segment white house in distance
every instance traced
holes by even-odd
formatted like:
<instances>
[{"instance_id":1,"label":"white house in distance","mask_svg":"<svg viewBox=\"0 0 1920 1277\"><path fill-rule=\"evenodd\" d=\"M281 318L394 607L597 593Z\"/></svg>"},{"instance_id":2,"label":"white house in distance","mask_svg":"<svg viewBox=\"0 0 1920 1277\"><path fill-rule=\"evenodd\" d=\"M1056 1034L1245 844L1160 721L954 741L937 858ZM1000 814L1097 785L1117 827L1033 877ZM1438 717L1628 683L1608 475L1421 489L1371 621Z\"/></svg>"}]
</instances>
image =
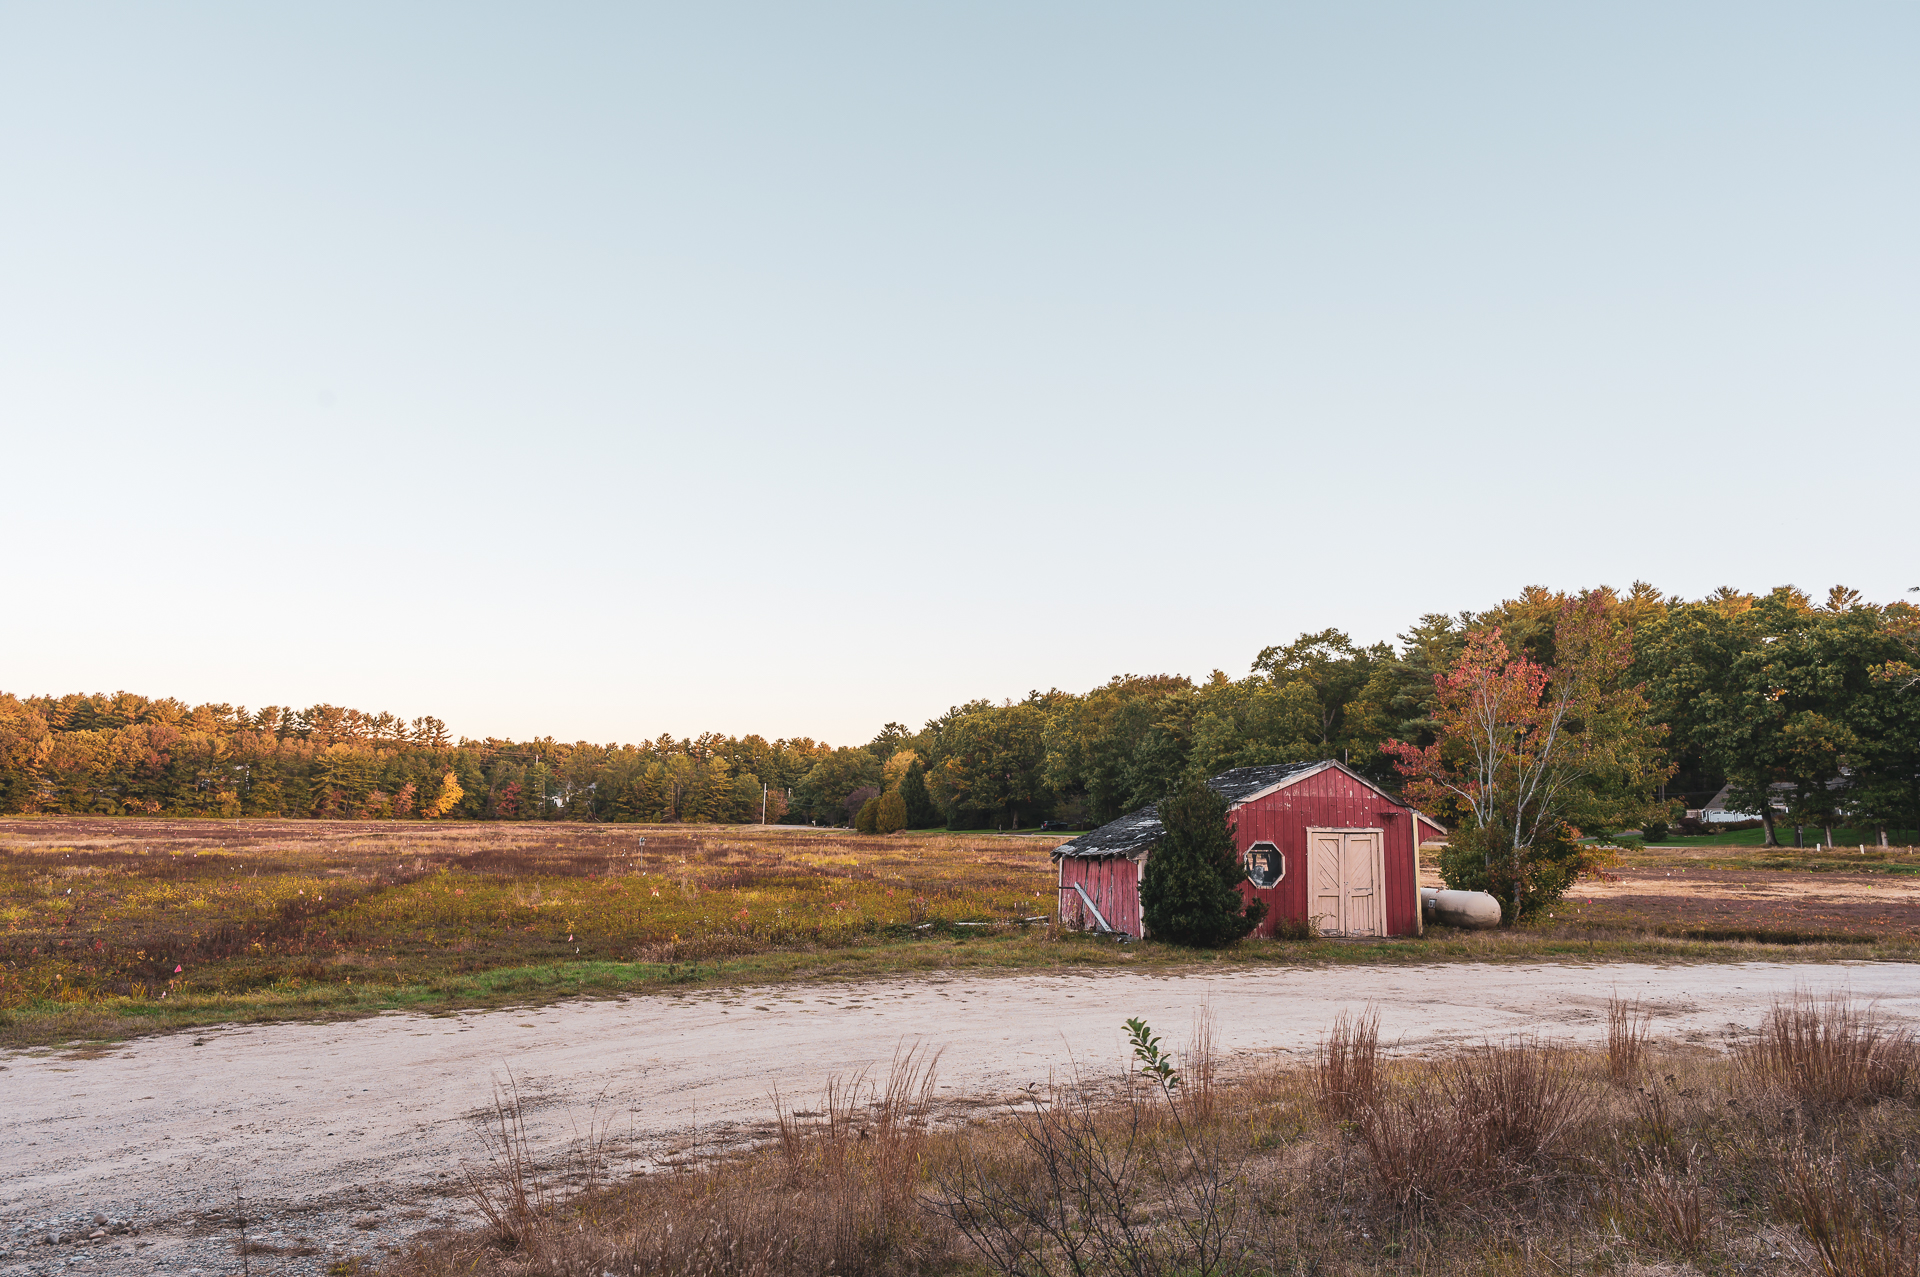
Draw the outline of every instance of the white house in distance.
<instances>
[{"instance_id":1,"label":"white house in distance","mask_svg":"<svg viewBox=\"0 0 1920 1277\"><path fill-rule=\"evenodd\" d=\"M1763 818L1757 813L1730 810L1728 806L1731 786L1729 782L1703 808L1688 814L1708 824L1757 821ZM1790 810L1790 802L1795 786L1788 782L1775 782L1769 786L1771 807L1777 819L1786 817ZM1842 775L1827 781L1828 791L1844 791L1850 784L1849 774L1843 771Z\"/></svg>"}]
</instances>

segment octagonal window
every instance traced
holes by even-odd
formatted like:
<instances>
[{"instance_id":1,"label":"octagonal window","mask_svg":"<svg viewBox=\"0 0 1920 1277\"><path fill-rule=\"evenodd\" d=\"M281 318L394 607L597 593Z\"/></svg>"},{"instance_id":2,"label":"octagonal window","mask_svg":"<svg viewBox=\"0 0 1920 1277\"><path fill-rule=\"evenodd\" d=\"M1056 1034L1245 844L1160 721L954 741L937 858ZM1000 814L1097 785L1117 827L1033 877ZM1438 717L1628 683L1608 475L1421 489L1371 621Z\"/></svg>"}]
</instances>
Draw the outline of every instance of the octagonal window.
<instances>
[{"instance_id":1,"label":"octagonal window","mask_svg":"<svg viewBox=\"0 0 1920 1277\"><path fill-rule=\"evenodd\" d=\"M1248 881L1260 889L1274 886L1284 878L1286 870L1286 861L1279 848L1272 842L1263 841L1254 843L1246 853L1245 861Z\"/></svg>"}]
</instances>

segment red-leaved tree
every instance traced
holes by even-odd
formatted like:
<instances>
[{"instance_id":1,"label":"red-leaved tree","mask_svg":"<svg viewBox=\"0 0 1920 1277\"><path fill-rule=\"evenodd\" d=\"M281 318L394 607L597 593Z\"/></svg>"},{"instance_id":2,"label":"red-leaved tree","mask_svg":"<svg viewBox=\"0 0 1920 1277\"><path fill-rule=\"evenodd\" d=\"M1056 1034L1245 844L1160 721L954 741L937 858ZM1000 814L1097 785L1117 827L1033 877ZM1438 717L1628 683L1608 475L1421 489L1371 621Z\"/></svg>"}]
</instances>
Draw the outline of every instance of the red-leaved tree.
<instances>
[{"instance_id":1,"label":"red-leaved tree","mask_svg":"<svg viewBox=\"0 0 1920 1277\"><path fill-rule=\"evenodd\" d=\"M1648 707L1639 687L1625 682L1632 659L1632 636L1597 592L1564 603L1555 630L1553 666L1510 652L1497 627L1475 632L1452 667L1435 678L1436 741L1424 748L1392 739L1385 744L1414 802L1453 814L1458 823L1441 864L1449 886L1492 891L1512 919L1550 907L1585 865L1576 823L1607 824L1646 813L1654 786L1671 773L1659 756L1660 726L1648 722Z\"/></svg>"}]
</instances>

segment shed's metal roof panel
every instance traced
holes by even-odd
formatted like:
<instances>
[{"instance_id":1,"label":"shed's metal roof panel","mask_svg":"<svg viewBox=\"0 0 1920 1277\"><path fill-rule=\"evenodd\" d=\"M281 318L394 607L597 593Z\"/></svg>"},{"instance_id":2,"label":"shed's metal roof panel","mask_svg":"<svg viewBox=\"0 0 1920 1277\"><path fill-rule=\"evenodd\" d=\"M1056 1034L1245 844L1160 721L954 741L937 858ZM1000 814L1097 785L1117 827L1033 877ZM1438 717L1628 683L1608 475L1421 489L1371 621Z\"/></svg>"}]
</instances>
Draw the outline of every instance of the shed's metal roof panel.
<instances>
[{"instance_id":1,"label":"shed's metal roof panel","mask_svg":"<svg viewBox=\"0 0 1920 1277\"><path fill-rule=\"evenodd\" d=\"M1157 813L1157 804L1151 804L1066 843L1054 850L1053 856L1097 856L1130 855L1145 850L1160 838L1164 830ZM1323 762L1302 762L1233 769L1209 780L1207 785L1233 805L1250 796L1271 788L1290 777L1324 766Z\"/></svg>"}]
</instances>

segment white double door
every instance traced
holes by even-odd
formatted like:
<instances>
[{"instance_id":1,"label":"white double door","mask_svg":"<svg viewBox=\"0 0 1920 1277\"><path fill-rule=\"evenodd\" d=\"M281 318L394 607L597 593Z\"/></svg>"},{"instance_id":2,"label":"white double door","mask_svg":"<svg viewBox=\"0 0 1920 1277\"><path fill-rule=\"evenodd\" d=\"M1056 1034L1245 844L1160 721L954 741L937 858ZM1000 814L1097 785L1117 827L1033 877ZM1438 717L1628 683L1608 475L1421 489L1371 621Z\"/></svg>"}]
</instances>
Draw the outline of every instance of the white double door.
<instances>
[{"instance_id":1,"label":"white double door","mask_svg":"<svg viewBox=\"0 0 1920 1277\"><path fill-rule=\"evenodd\" d=\"M1356 936L1386 936L1384 852L1384 830L1311 829L1307 830L1309 886L1308 912L1323 935Z\"/></svg>"}]
</instances>

